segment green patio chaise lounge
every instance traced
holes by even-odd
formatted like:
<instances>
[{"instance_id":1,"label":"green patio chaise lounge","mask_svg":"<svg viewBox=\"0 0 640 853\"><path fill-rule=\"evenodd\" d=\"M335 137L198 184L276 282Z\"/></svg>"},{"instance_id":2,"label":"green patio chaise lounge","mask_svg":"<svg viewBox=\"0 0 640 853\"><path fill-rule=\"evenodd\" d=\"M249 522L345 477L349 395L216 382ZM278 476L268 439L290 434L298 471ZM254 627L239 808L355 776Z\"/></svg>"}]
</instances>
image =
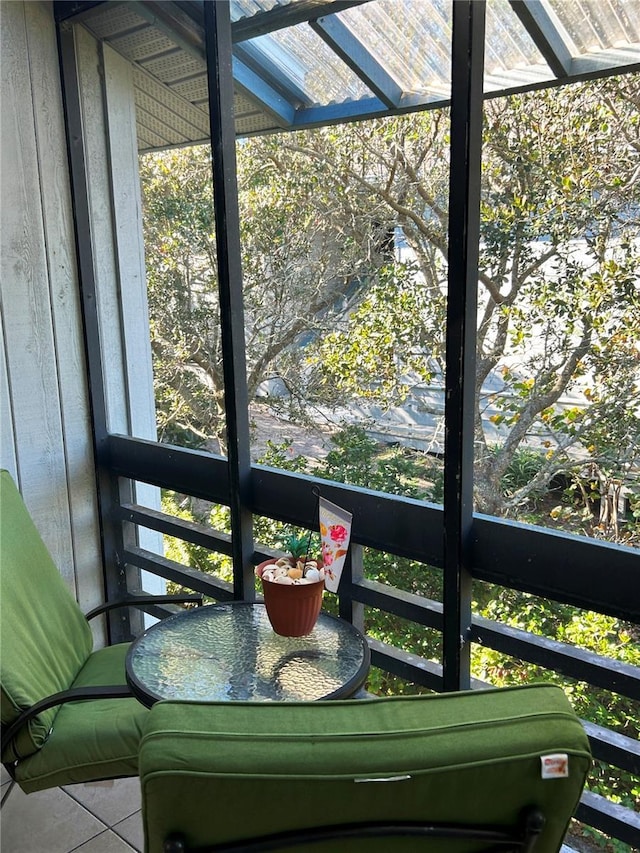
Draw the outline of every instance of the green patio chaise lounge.
<instances>
[{"instance_id":1,"label":"green patio chaise lounge","mask_svg":"<svg viewBox=\"0 0 640 853\"><path fill-rule=\"evenodd\" d=\"M302 703L197 703L159 702L150 711L140 749L140 774L146 853L182 853L186 851L218 851L314 850L338 853L392 853L410 851L453 853L507 850L558 852L579 799L591 761L587 735L561 689L550 684L450 694Z\"/></svg>"}]
</instances>

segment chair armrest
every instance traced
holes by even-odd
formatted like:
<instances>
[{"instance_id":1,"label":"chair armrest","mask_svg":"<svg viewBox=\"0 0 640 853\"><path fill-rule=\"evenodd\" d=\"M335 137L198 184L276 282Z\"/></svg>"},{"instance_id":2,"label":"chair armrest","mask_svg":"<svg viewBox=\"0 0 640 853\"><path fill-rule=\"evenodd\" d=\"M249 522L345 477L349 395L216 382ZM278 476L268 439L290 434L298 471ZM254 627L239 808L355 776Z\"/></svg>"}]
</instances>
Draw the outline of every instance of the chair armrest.
<instances>
[{"instance_id":1,"label":"chair armrest","mask_svg":"<svg viewBox=\"0 0 640 853\"><path fill-rule=\"evenodd\" d=\"M128 596L124 598L106 602L93 609L84 615L88 621L96 616L114 609L122 607L166 604L175 603L194 603L198 606L203 605L203 595L198 593L192 594L162 595L144 595Z\"/></svg>"},{"instance_id":2,"label":"chair armrest","mask_svg":"<svg viewBox=\"0 0 640 853\"><path fill-rule=\"evenodd\" d=\"M90 700L105 698L127 698L133 695L128 685L103 685L99 686L92 686L72 688L49 696L21 712L19 716L2 732L0 747L0 754L4 754L6 748L24 724L41 712L60 704L71 701Z\"/></svg>"}]
</instances>

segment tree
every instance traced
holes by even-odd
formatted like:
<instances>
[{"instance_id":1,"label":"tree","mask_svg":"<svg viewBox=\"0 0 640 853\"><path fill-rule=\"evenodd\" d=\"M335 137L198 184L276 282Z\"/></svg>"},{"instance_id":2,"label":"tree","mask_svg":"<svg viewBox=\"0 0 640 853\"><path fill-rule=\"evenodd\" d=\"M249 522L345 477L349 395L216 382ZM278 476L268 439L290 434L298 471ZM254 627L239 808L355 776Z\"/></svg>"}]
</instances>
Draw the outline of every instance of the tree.
<instances>
[{"instance_id":1,"label":"tree","mask_svg":"<svg viewBox=\"0 0 640 853\"><path fill-rule=\"evenodd\" d=\"M559 475L572 475L585 506L601 498L603 527L616 525L611 496L622 486L633 489L640 431L639 331L640 87L638 75L628 76L487 101L485 106L476 403L476 505L482 512L514 514ZM301 420L317 403L326 408L364 399L382 405L429 406L420 390L441 386L444 369L448 193L448 112L440 109L403 117L243 141L237 146L250 396L269 378L287 389L288 416ZM208 154L203 150L152 156L143 166L153 339L163 428L221 437L222 388ZM530 479L505 482L516 461L535 456ZM410 251L392 252L393 235L401 235Z\"/></svg>"},{"instance_id":2,"label":"tree","mask_svg":"<svg viewBox=\"0 0 640 853\"><path fill-rule=\"evenodd\" d=\"M488 101L485 108L476 407L476 500L479 510L500 514L516 511L529 494L562 472L579 470L587 461L602 482L625 471L637 457L640 417L639 349L640 301L638 272L640 189L639 77L632 76ZM315 362L327 388L383 403L404 404L418 385L444 373L443 322L446 300L448 122L443 111L346 127L340 147L334 144L333 131L284 139L289 151L304 155L335 174L354 205L375 205L376 219L401 230L412 252L411 262L390 265L385 283L370 291L359 308L346 317L343 327L324 338ZM535 478L507 496L502 488L503 477L516 456L536 432L545 449ZM569 394L579 402L566 403Z\"/></svg>"},{"instance_id":3,"label":"tree","mask_svg":"<svg viewBox=\"0 0 640 853\"><path fill-rule=\"evenodd\" d=\"M302 158L283 153L276 139L265 139L258 146L247 143L238 146L239 191L249 396L252 400L261 384L274 377L288 389L292 404L298 403L298 418L304 411L304 365L298 354L302 342L328 326L349 304L350 295L382 262L369 219L355 214L344 202L340 188L325 191L329 180ZM151 332L160 439L202 441L216 439L224 449L223 385L210 158L208 146L141 157L141 172Z\"/></svg>"}]
</instances>

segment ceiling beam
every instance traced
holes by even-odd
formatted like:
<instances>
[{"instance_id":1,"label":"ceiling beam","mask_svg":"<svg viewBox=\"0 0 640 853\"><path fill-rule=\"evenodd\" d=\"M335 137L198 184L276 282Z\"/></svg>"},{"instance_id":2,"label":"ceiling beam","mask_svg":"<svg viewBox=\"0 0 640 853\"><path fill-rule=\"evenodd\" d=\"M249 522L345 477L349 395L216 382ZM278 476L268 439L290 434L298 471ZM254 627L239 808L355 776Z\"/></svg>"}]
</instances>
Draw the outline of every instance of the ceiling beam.
<instances>
[{"instance_id":1,"label":"ceiling beam","mask_svg":"<svg viewBox=\"0 0 640 853\"><path fill-rule=\"evenodd\" d=\"M98 7L103 7L100 11L109 6L113 7L121 5L122 0L118 0L118 2L105 2L105 0L54 0L53 6L54 14L54 18L57 23L61 23L70 18L72 18L77 21L81 21L93 14Z\"/></svg>"},{"instance_id":2,"label":"ceiling beam","mask_svg":"<svg viewBox=\"0 0 640 853\"><path fill-rule=\"evenodd\" d=\"M284 6L277 6L267 11L233 22L232 27L232 37L234 43L253 38L313 20L325 15L334 14L341 11L371 1L369 0L299 0L299 2Z\"/></svg>"},{"instance_id":3,"label":"ceiling beam","mask_svg":"<svg viewBox=\"0 0 640 853\"><path fill-rule=\"evenodd\" d=\"M293 125L295 116L295 107L283 97L261 77L234 55L233 62L233 77L236 88L253 103L257 104L261 109L269 113L282 128L289 128Z\"/></svg>"},{"instance_id":4,"label":"ceiling beam","mask_svg":"<svg viewBox=\"0 0 640 853\"><path fill-rule=\"evenodd\" d=\"M310 22L312 28L336 54L372 91L390 110L397 106L402 96L402 89L393 78L379 63L363 44L341 20L334 15L330 15Z\"/></svg>"},{"instance_id":5,"label":"ceiling beam","mask_svg":"<svg viewBox=\"0 0 640 853\"><path fill-rule=\"evenodd\" d=\"M234 56L250 68L270 85L283 94L284 97L297 107L301 105L309 104L309 96L292 78L288 77L283 68L272 61L268 54L264 53L258 45L248 41L234 47Z\"/></svg>"},{"instance_id":6,"label":"ceiling beam","mask_svg":"<svg viewBox=\"0 0 640 853\"><path fill-rule=\"evenodd\" d=\"M569 40L559 22L543 0L509 0L511 7L531 37L555 76L559 78L567 77L571 71L572 57L568 45Z\"/></svg>"},{"instance_id":7,"label":"ceiling beam","mask_svg":"<svg viewBox=\"0 0 640 853\"><path fill-rule=\"evenodd\" d=\"M232 22L232 40L234 44L302 23L308 22L324 15L331 14L372 1L370 0L299 0L288 5L276 6L271 9ZM175 0L174 4L180 8L202 27L203 23L203 11L202 0Z\"/></svg>"}]
</instances>

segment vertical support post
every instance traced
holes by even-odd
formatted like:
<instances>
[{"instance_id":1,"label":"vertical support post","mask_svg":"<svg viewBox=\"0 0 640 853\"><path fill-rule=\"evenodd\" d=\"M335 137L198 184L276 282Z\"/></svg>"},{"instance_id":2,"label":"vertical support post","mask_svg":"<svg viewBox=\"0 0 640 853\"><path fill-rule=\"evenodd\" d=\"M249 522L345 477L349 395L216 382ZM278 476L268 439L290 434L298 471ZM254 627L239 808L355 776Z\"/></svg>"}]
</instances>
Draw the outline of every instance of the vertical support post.
<instances>
[{"instance_id":1,"label":"vertical support post","mask_svg":"<svg viewBox=\"0 0 640 853\"><path fill-rule=\"evenodd\" d=\"M359 544L351 542L349 553L346 559L341 580L341 585L339 589L339 614L342 619L351 623L360 630L364 632L364 604L353 600L351 591L354 583L361 581L364 577L363 547ZM340 591L343 585L349 591L343 595Z\"/></svg>"},{"instance_id":2,"label":"vertical support post","mask_svg":"<svg viewBox=\"0 0 640 853\"><path fill-rule=\"evenodd\" d=\"M446 692L470 687L470 650L468 640L471 618L471 532L473 516L473 460L476 354L476 332L482 138L485 0L456 0L453 4L452 67L447 324L446 342L444 499L443 682Z\"/></svg>"},{"instance_id":3,"label":"vertical support post","mask_svg":"<svg viewBox=\"0 0 640 853\"><path fill-rule=\"evenodd\" d=\"M127 591L126 568L122 562L123 545L121 524L113 522L112 508L118 501L118 482L109 471L107 414L96 287L88 183L85 153L80 84L76 58L75 34L71 23L57 24L58 49L59 53L74 223L74 232L79 285L81 296L82 317L92 429L105 593L106 600L123 598ZM141 624L132 625L130 613L126 608L108 615L107 622L109 643L115 643L129 639Z\"/></svg>"},{"instance_id":4,"label":"vertical support post","mask_svg":"<svg viewBox=\"0 0 640 853\"><path fill-rule=\"evenodd\" d=\"M234 595L238 599L254 599L255 590L251 558L253 551L252 517L250 507L251 468L245 348L239 216L237 190L230 11L229 2L204 1L204 14L211 139L222 346L230 493Z\"/></svg>"}]
</instances>

